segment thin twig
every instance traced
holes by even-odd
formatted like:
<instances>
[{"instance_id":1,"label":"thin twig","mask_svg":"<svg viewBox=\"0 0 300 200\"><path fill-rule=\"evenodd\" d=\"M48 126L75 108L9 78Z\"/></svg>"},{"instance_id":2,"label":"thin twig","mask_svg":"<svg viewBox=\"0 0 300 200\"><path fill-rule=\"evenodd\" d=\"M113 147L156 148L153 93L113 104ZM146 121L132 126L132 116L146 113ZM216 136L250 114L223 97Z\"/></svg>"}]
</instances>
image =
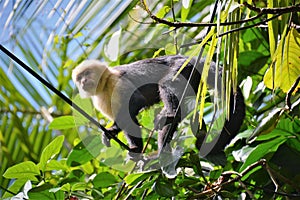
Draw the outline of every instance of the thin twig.
<instances>
[{"instance_id":1,"label":"thin twig","mask_svg":"<svg viewBox=\"0 0 300 200\"><path fill-rule=\"evenodd\" d=\"M292 86L287 93L285 103L286 101L286 108L289 110L291 110L291 105L292 107L291 101L291 97L294 91L297 87L300 81L300 75L299 75Z\"/></svg>"},{"instance_id":2,"label":"thin twig","mask_svg":"<svg viewBox=\"0 0 300 200\"><path fill-rule=\"evenodd\" d=\"M222 37L223 36L234 32L243 30L252 28L266 23L267 22L272 20L280 16L281 15L283 14L278 14L272 17L262 21L258 23L253 24L248 26L240 27L241 28L232 29L228 31L218 35L218 37Z\"/></svg>"},{"instance_id":3,"label":"thin twig","mask_svg":"<svg viewBox=\"0 0 300 200\"><path fill-rule=\"evenodd\" d=\"M276 14L279 16L287 13L296 12L300 12L300 4L297 4L293 6L284 7L276 8L259 8L249 5L251 4L244 3L244 6L258 13L259 14L251 18L244 20L237 21L233 22L224 22L219 24L221 26L225 26L237 24L241 24L246 22L253 21L258 18L265 14ZM158 17L151 12L148 8L145 1L141 0L141 3L148 14L150 18L159 23L161 23L169 26L178 28L183 27L194 27L213 26L217 26L218 24L216 23L204 23L184 22L176 22L178 21L172 22ZM271 17L269 20L272 19Z\"/></svg>"},{"instance_id":4,"label":"thin twig","mask_svg":"<svg viewBox=\"0 0 300 200\"><path fill-rule=\"evenodd\" d=\"M250 191L244 183L243 181L239 180L238 181L240 184L245 190L248 195L249 195L250 199L256 199L252 192Z\"/></svg>"},{"instance_id":5,"label":"thin twig","mask_svg":"<svg viewBox=\"0 0 300 200\"><path fill-rule=\"evenodd\" d=\"M220 189L224 186L232 183L235 182L239 181L244 176L248 173L255 168L259 166L265 166L266 164L266 160L264 159L262 159L250 165L244 170L240 173L229 171L222 173L222 176L234 175L238 175L237 176L227 181L217 185L207 190L205 190L200 193L193 196L193 198L195 198L199 197L204 196L214 191L220 191Z\"/></svg>"},{"instance_id":6,"label":"thin twig","mask_svg":"<svg viewBox=\"0 0 300 200\"><path fill-rule=\"evenodd\" d=\"M300 4L297 4L293 6L282 7L274 8L258 8L249 4L246 2L244 3L243 3L246 7L253 11L258 12L256 13L271 14L282 14L280 15L287 13L296 12L300 12Z\"/></svg>"}]
</instances>

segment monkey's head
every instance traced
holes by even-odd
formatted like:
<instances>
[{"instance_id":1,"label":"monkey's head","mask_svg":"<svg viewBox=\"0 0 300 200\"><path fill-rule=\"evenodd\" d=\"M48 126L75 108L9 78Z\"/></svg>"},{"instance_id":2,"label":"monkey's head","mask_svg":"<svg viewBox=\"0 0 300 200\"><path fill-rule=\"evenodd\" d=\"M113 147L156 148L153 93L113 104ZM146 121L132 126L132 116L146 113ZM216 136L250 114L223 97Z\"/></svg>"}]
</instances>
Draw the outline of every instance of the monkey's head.
<instances>
[{"instance_id":1,"label":"monkey's head","mask_svg":"<svg viewBox=\"0 0 300 200\"><path fill-rule=\"evenodd\" d=\"M95 60L85 60L72 71L72 77L73 81L76 85L82 98L87 98L92 96L96 94L98 89L99 81L101 81L101 78L104 72L108 69L106 65L103 63L99 61Z\"/></svg>"}]
</instances>

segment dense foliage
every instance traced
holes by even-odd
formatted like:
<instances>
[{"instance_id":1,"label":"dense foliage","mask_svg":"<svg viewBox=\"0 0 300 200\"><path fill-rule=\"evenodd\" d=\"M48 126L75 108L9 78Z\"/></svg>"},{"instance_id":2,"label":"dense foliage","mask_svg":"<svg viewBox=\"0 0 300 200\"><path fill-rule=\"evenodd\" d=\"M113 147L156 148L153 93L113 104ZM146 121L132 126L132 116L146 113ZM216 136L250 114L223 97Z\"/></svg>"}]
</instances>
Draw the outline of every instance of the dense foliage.
<instances>
[{"instance_id":1,"label":"dense foliage","mask_svg":"<svg viewBox=\"0 0 300 200\"><path fill-rule=\"evenodd\" d=\"M300 198L300 175L298 167L300 163L300 128L299 109L300 97L299 88L300 62L299 5L291 1L270 0L258 1L250 5L234 1L215 2L211 0L185 0L181 1L73 1L54 4L50 1L18 1L0 2L1 7L0 11L2 32L1 44L12 51L59 90L70 97L88 113L107 127L112 124L93 109L89 100L83 100L78 97L70 78L72 69L81 61L87 58L96 58L108 62L112 66L131 62L140 59L180 53L189 56L198 56L203 49L204 56L222 64L224 71L224 86L229 87L239 84L244 94L247 112L241 131L231 142L225 150L226 158L224 165L217 165L200 156L195 146L193 113L179 125L174 146L184 147L184 151L180 153L175 167L177 176L170 178L157 167L144 169L132 161L125 160L127 152L114 141L109 149L103 145L99 136L101 132L88 121L7 57L2 51L0 55L0 166L0 197L5 198L19 197L25 199L168 199L172 197L179 199L205 199L209 198L234 199L269 199ZM204 118L208 125L213 124L214 100L206 93L199 99L200 104L198 111ZM149 135L153 127L153 120L161 105L157 105L140 113L139 118L145 135ZM146 148L146 153L151 154L157 148L155 131ZM221 98L221 102L228 102L228 96ZM124 135L119 134L120 140L126 142ZM221 24L226 22L239 22L232 24ZM212 23L198 24L202 22L208 22L212 19ZM271 9L259 9L267 7Z\"/></svg>"}]
</instances>

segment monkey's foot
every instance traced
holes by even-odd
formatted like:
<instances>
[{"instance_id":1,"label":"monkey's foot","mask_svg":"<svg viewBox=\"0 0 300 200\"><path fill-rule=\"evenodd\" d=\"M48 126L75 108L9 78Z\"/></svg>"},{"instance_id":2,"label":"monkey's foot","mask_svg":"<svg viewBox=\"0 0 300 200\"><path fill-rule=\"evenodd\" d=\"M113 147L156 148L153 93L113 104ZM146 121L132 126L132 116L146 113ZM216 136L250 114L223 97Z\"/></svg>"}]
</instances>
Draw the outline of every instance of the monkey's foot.
<instances>
[{"instance_id":1,"label":"monkey's foot","mask_svg":"<svg viewBox=\"0 0 300 200\"><path fill-rule=\"evenodd\" d=\"M112 137L110 135L116 136L118 134L118 130L117 130L114 128L108 128L107 131L109 134L107 134L103 133L102 136L102 142L105 146L110 147L111 147L110 140Z\"/></svg>"},{"instance_id":2,"label":"monkey's foot","mask_svg":"<svg viewBox=\"0 0 300 200\"><path fill-rule=\"evenodd\" d=\"M143 154L141 153L128 152L126 160L131 160L135 162L137 162L141 160L144 160Z\"/></svg>"}]
</instances>

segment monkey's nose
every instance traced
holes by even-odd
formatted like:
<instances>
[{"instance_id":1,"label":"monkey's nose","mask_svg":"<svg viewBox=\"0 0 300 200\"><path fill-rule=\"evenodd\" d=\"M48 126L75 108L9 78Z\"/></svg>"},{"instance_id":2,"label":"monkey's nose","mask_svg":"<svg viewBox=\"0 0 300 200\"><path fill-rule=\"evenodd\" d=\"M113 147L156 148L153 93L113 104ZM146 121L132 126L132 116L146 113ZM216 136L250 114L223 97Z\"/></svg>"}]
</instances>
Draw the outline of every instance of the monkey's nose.
<instances>
[{"instance_id":1,"label":"monkey's nose","mask_svg":"<svg viewBox=\"0 0 300 200\"><path fill-rule=\"evenodd\" d=\"M81 84L85 84L87 81L88 80L84 78L81 80Z\"/></svg>"}]
</instances>

